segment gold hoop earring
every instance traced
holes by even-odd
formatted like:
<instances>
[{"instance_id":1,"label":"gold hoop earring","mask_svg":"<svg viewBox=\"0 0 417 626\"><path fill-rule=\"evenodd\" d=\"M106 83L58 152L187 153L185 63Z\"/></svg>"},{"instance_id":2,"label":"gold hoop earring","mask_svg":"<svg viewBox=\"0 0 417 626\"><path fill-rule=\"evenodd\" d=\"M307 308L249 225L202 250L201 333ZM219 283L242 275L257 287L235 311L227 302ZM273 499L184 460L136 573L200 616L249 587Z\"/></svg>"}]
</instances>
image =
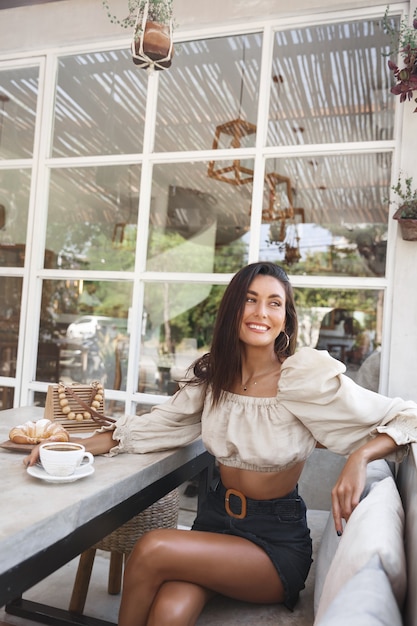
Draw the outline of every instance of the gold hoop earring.
<instances>
[{"instance_id":1,"label":"gold hoop earring","mask_svg":"<svg viewBox=\"0 0 417 626\"><path fill-rule=\"evenodd\" d=\"M284 330L283 333L285 336L286 340L286 344L284 348L283 347L283 351L286 351L290 343L290 338L286 332Z\"/></svg>"},{"instance_id":2,"label":"gold hoop earring","mask_svg":"<svg viewBox=\"0 0 417 626\"><path fill-rule=\"evenodd\" d=\"M290 338L286 332L285 331L281 331L281 332L278 336L276 342L276 350L277 354L281 353L285 353L289 346L290 342ZM286 343L284 344L286 345L281 348L278 344L278 338L282 337L280 335L284 335Z\"/></svg>"}]
</instances>

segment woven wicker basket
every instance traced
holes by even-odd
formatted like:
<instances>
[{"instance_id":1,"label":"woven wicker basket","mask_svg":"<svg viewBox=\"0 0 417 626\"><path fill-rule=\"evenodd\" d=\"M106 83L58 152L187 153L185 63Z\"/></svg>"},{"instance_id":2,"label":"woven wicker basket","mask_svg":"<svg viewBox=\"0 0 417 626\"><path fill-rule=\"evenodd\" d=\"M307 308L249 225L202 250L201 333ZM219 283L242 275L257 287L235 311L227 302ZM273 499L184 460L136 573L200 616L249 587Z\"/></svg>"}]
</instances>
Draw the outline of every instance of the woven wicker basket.
<instances>
[{"instance_id":1,"label":"woven wicker basket","mask_svg":"<svg viewBox=\"0 0 417 626\"><path fill-rule=\"evenodd\" d=\"M130 553L138 539L147 531L158 528L173 528L177 527L179 507L179 493L176 488L168 494L104 538L93 547L101 550L126 554Z\"/></svg>"}]
</instances>

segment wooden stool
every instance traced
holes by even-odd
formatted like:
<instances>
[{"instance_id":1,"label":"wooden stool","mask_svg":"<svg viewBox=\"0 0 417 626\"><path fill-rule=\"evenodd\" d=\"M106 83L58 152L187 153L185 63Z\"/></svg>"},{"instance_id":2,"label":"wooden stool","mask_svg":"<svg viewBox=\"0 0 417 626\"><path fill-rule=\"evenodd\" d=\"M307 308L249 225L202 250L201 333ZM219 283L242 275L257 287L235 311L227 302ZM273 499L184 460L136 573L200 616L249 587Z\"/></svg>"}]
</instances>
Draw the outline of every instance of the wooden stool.
<instances>
[{"instance_id":1,"label":"wooden stool","mask_svg":"<svg viewBox=\"0 0 417 626\"><path fill-rule=\"evenodd\" d=\"M147 531L158 528L176 528L178 520L179 504L179 491L175 489L126 523L96 544L81 554L69 607L70 612L82 614L84 610L89 585L96 552L99 549L110 552L110 564L108 582L108 594L116 594L120 592L124 563L139 538Z\"/></svg>"}]
</instances>

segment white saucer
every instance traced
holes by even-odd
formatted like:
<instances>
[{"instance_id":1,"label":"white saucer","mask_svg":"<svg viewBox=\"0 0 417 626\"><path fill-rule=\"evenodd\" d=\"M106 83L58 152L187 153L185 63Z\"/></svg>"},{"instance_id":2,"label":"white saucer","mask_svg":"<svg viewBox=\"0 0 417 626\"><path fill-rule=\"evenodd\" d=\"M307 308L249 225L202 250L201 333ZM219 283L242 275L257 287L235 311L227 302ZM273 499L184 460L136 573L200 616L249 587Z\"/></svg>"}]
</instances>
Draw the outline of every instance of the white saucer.
<instances>
[{"instance_id":1,"label":"white saucer","mask_svg":"<svg viewBox=\"0 0 417 626\"><path fill-rule=\"evenodd\" d=\"M94 473L94 466L90 464L85 464L76 469L72 475L66 476L54 476L49 474L44 470L42 466L38 465L30 466L27 469L28 474L36 478L52 483L66 483L73 482L86 477Z\"/></svg>"}]
</instances>

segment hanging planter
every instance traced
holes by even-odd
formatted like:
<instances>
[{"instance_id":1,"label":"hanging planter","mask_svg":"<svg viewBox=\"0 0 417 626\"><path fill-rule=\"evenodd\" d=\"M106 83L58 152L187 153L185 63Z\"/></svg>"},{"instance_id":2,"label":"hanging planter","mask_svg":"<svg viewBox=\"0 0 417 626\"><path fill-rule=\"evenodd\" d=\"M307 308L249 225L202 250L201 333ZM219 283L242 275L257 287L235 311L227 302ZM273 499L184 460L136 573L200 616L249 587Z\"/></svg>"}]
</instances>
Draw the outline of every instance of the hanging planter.
<instances>
[{"instance_id":1,"label":"hanging planter","mask_svg":"<svg viewBox=\"0 0 417 626\"><path fill-rule=\"evenodd\" d=\"M168 24L162 23L149 18L149 2L146 3L142 13L138 10L131 47L132 60L139 68L161 70L169 68L171 65L174 52L172 32L172 20L170 19Z\"/></svg>"},{"instance_id":2,"label":"hanging planter","mask_svg":"<svg viewBox=\"0 0 417 626\"><path fill-rule=\"evenodd\" d=\"M173 38L173 0L128 0L128 16L121 20L110 12L109 0L102 0L103 7L107 10L107 14L111 22L119 25L124 28L133 28L133 34L130 48L133 62L139 67L150 71L167 69L171 66L174 53Z\"/></svg>"}]
</instances>

